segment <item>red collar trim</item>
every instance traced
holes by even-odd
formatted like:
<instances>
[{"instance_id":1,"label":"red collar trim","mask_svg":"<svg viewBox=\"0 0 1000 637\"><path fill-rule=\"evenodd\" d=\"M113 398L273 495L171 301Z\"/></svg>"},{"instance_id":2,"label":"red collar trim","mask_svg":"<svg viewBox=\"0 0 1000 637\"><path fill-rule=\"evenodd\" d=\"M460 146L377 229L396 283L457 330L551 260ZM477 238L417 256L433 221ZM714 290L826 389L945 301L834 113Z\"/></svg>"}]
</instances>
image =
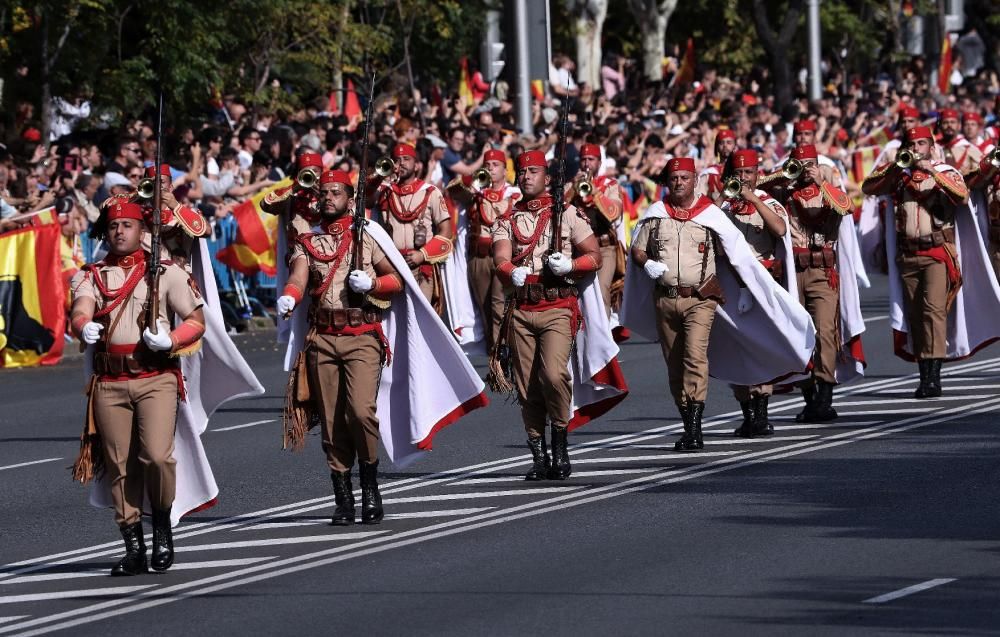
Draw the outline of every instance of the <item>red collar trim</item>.
<instances>
[{"instance_id":1,"label":"red collar trim","mask_svg":"<svg viewBox=\"0 0 1000 637\"><path fill-rule=\"evenodd\" d=\"M104 260L109 265L120 267L124 269L130 268L136 265L144 264L145 260L145 252L141 249L127 255L117 255L110 252Z\"/></svg>"},{"instance_id":2,"label":"red collar trim","mask_svg":"<svg viewBox=\"0 0 1000 637\"><path fill-rule=\"evenodd\" d=\"M399 195L410 195L415 193L423 187L424 183L422 179L416 179L412 182L404 185L394 184L390 185L395 193Z\"/></svg>"},{"instance_id":3,"label":"red collar trim","mask_svg":"<svg viewBox=\"0 0 1000 637\"><path fill-rule=\"evenodd\" d=\"M528 210L533 212L537 212L550 207L553 205L553 199L551 195L547 194L544 194L534 199L518 201L516 205L518 210Z\"/></svg>"},{"instance_id":4,"label":"red collar trim","mask_svg":"<svg viewBox=\"0 0 1000 637\"><path fill-rule=\"evenodd\" d=\"M662 202L669 216L674 219L680 221L685 221L693 219L710 206L712 202L707 196L701 195L689 208L683 208L675 207L667 201Z\"/></svg>"},{"instance_id":5,"label":"red collar trim","mask_svg":"<svg viewBox=\"0 0 1000 637\"><path fill-rule=\"evenodd\" d=\"M342 234L350 229L352 224L353 218L345 213L345 214L337 217L329 221L324 220L322 224L322 228L325 233L333 235L338 235Z\"/></svg>"}]
</instances>

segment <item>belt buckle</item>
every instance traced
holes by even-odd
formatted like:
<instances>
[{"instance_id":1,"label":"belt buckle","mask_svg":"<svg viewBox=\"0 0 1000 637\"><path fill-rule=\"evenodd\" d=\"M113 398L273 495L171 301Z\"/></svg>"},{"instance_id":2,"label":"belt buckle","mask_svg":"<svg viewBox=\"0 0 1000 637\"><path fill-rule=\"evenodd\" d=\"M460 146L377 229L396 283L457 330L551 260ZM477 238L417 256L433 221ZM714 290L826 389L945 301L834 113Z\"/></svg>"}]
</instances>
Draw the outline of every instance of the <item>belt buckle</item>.
<instances>
[{"instance_id":1,"label":"belt buckle","mask_svg":"<svg viewBox=\"0 0 1000 637\"><path fill-rule=\"evenodd\" d=\"M678 296L678 288L675 286L668 286L666 289L666 297L672 299L676 299Z\"/></svg>"}]
</instances>

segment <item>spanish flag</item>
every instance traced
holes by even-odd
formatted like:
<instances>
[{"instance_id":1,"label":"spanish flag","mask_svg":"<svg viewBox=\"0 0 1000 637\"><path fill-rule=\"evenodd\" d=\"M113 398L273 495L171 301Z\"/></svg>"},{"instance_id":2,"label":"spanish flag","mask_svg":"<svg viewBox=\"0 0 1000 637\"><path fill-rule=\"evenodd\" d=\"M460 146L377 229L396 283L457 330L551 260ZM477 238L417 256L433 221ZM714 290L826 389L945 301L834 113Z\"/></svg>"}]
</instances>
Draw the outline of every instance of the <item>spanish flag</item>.
<instances>
[{"instance_id":1,"label":"spanish flag","mask_svg":"<svg viewBox=\"0 0 1000 637\"><path fill-rule=\"evenodd\" d=\"M59 224L48 224L38 227L26 227L0 236L0 366L10 368L57 364L63 352L66 315L65 304L65 288L62 277L62 267L60 254L61 230Z\"/></svg>"},{"instance_id":2,"label":"spanish flag","mask_svg":"<svg viewBox=\"0 0 1000 637\"><path fill-rule=\"evenodd\" d=\"M463 99L465 104L470 105L475 102L471 86L471 80L468 68L468 58L464 56L460 58L460 74L458 91L460 99Z\"/></svg>"},{"instance_id":3,"label":"spanish flag","mask_svg":"<svg viewBox=\"0 0 1000 637\"><path fill-rule=\"evenodd\" d=\"M946 33L942 43L938 73L938 90L943 95L949 95L951 85L950 80L952 73L952 62L951 39L950 34Z\"/></svg>"},{"instance_id":4,"label":"spanish flag","mask_svg":"<svg viewBox=\"0 0 1000 637\"><path fill-rule=\"evenodd\" d=\"M675 85L678 87L683 87L693 82L695 75L696 58L695 57L695 48L693 38L688 38L684 55L680 67L674 77L671 81L671 85Z\"/></svg>"},{"instance_id":5,"label":"spanish flag","mask_svg":"<svg viewBox=\"0 0 1000 637\"><path fill-rule=\"evenodd\" d=\"M232 213L238 225L236 241L217 252L216 258L229 267L247 276L252 276L259 272L263 272L269 276L275 276L276 272L278 225L281 221L278 215L268 214L261 210L260 203L269 192L290 186L292 182L292 178L287 178L268 189L261 191L235 208Z\"/></svg>"}]
</instances>

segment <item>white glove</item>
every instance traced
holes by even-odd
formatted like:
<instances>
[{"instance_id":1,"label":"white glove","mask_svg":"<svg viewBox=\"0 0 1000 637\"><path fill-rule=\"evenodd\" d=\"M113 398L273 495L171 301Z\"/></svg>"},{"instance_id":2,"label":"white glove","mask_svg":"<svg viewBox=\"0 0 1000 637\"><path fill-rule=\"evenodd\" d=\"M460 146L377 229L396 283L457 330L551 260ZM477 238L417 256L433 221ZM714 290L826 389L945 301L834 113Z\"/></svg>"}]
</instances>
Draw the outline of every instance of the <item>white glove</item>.
<instances>
[{"instance_id":1,"label":"white glove","mask_svg":"<svg viewBox=\"0 0 1000 637\"><path fill-rule=\"evenodd\" d=\"M104 328L104 326L92 321L86 323L81 330L81 337L84 343L89 344L94 344L100 339L100 333Z\"/></svg>"},{"instance_id":2,"label":"white glove","mask_svg":"<svg viewBox=\"0 0 1000 637\"><path fill-rule=\"evenodd\" d=\"M168 351L173 348L173 343L170 337L170 328L168 324L162 320L158 322L159 329L156 335L152 334L148 327L143 331L143 339L148 347L152 350L157 351Z\"/></svg>"},{"instance_id":3,"label":"white glove","mask_svg":"<svg viewBox=\"0 0 1000 637\"><path fill-rule=\"evenodd\" d=\"M563 276L569 274L573 269L572 261L562 253L554 253L548 257L547 263L551 271L558 276Z\"/></svg>"},{"instance_id":4,"label":"white glove","mask_svg":"<svg viewBox=\"0 0 1000 637\"><path fill-rule=\"evenodd\" d=\"M668 271L668 267L663 263L650 259L648 259L644 265L644 269L646 273L650 278L655 280L660 278L665 273Z\"/></svg>"},{"instance_id":5,"label":"white glove","mask_svg":"<svg viewBox=\"0 0 1000 637\"><path fill-rule=\"evenodd\" d=\"M295 299L291 296L287 295L283 295L278 298L276 302L276 309L279 316L285 317L291 313L294 310L296 303Z\"/></svg>"},{"instance_id":6,"label":"white glove","mask_svg":"<svg viewBox=\"0 0 1000 637\"><path fill-rule=\"evenodd\" d=\"M741 288L740 290L737 308L739 314L744 314L748 312L753 308L754 304L753 296L747 288Z\"/></svg>"},{"instance_id":7,"label":"white glove","mask_svg":"<svg viewBox=\"0 0 1000 637\"><path fill-rule=\"evenodd\" d=\"M348 281L349 285L354 292L359 293L363 293L367 292L373 288L373 280L368 274L361 270L354 270L349 273Z\"/></svg>"},{"instance_id":8,"label":"white glove","mask_svg":"<svg viewBox=\"0 0 1000 637\"><path fill-rule=\"evenodd\" d=\"M530 272L528 268L523 266L517 267L511 272L511 278L515 287L522 287L525 285L526 279Z\"/></svg>"}]
</instances>

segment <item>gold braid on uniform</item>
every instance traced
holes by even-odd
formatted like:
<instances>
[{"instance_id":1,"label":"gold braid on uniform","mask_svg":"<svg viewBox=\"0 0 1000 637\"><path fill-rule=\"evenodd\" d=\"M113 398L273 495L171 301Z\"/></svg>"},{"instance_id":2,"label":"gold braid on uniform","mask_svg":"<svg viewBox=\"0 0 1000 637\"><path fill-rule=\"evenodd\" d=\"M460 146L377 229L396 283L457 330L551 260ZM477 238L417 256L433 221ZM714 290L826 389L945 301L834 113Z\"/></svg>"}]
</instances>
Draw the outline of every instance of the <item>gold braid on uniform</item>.
<instances>
[{"instance_id":1,"label":"gold braid on uniform","mask_svg":"<svg viewBox=\"0 0 1000 637\"><path fill-rule=\"evenodd\" d=\"M969 194L968 189L960 172L956 170L950 170L940 171L934 170L933 177L936 183L943 189L956 198L964 200L968 198Z\"/></svg>"},{"instance_id":2,"label":"gold braid on uniform","mask_svg":"<svg viewBox=\"0 0 1000 637\"><path fill-rule=\"evenodd\" d=\"M783 176L783 172L781 170L777 170L766 174L759 177L757 182L756 187L759 188L773 181L775 181Z\"/></svg>"},{"instance_id":3,"label":"gold braid on uniform","mask_svg":"<svg viewBox=\"0 0 1000 637\"><path fill-rule=\"evenodd\" d=\"M836 188L831 184L824 182L820 188L823 201L835 212L842 217L852 213L851 202L848 196L842 191Z\"/></svg>"}]
</instances>

